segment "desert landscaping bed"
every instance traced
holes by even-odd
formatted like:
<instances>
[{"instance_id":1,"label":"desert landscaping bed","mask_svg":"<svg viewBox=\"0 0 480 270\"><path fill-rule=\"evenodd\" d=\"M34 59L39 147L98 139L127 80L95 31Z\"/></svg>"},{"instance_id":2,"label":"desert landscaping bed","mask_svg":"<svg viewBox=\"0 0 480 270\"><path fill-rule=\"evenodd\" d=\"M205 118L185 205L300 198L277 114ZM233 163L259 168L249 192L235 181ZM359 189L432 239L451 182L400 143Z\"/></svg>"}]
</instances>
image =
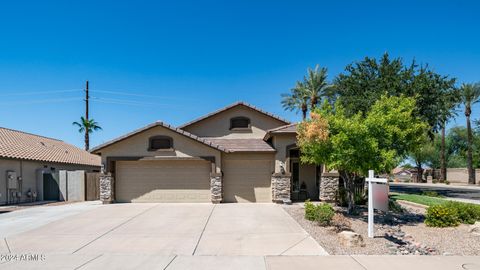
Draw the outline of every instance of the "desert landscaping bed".
<instances>
[{"instance_id":1,"label":"desert landscaping bed","mask_svg":"<svg viewBox=\"0 0 480 270\"><path fill-rule=\"evenodd\" d=\"M375 238L367 238L367 209L359 207L359 215L350 216L345 213L343 208L336 208L336 218L340 223L347 224L350 229L343 228L339 229L338 226L319 226L316 222L305 219L305 212L303 204L284 205L285 211L289 214L331 255L363 254L370 255L480 255L480 236L470 232L470 225L461 224L457 227L443 228L428 227L423 223L425 210L424 208L403 204L404 213L392 213L388 215L375 215ZM350 230L360 235L363 240L363 245L349 246L342 244L342 240L338 233L345 230Z\"/></svg>"}]
</instances>

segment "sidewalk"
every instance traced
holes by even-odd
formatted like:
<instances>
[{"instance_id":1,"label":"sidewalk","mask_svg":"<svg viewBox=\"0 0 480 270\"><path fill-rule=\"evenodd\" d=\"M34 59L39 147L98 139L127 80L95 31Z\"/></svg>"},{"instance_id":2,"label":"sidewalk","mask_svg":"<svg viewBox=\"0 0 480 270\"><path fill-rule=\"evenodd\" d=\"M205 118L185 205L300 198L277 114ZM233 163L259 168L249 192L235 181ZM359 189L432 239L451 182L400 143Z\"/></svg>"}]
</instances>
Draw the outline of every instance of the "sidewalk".
<instances>
[{"instance_id":1,"label":"sidewalk","mask_svg":"<svg viewBox=\"0 0 480 270\"><path fill-rule=\"evenodd\" d=\"M47 254L44 261L28 262L10 262L1 264L1 269L30 269L34 268L49 269L165 269L169 270L176 269L238 269L261 270L286 270L299 269L303 270L334 269L359 270L402 270L406 269L437 270L469 270L480 269L480 257L468 256L371 256L362 255L342 256L177 256L173 255L169 256L123 254L102 254L98 255L92 254L85 255Z\"/></svg>"}]
</instances>

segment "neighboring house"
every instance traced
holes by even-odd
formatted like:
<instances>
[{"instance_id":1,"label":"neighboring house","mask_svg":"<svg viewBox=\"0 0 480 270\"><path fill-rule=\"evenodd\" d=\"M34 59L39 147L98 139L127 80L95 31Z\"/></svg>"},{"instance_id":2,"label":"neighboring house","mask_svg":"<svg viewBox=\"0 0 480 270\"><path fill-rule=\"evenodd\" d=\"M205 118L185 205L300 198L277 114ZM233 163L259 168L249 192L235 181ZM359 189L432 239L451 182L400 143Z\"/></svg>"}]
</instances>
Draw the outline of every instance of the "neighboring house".
<instances>
[{"instance_id":1,"label":"neighboring house","mask_svg":"<svg viewBox=\"0 0 480 270\"><path fill-rule=\"evenodd\" d=\"M394 178L394 181L399 182L408 182L413 180L416 175L416 169L408 169L401 167L397 167L392 170L392 174Z\"/></svg>"},{"instance_id":2,"label":"neighboring house","mask_svg":"<svg viewBox=\"0 0 480 270\"><path fill-rule=\"evenodd\" d=\"M101 155L106 171L113 176L113 200L119 202L259 202L285 201L299 199L319 199L319 179L321 170L318 166L301 164L299 160L300 153L296 145L296 126L288 121L243 102L238 102L178 127L174 127L162 122L156 122L106 143L91 149L92 153Z\"/></svg>"},{"instance_id":3,"label":"neighboring house","mask_svg":"<svg viewBox=\"0 0 480 270\"><path fill-rule=\"evenodd\" d=\"M99 157L62 141L6 128L0 128L0 204L13 203L17 203L35 200L59 200L59 191L57 179L54 179L53 175L60 170L75 170L96 171L100 170L101 161Z\"/></svg>"}]
</instances>

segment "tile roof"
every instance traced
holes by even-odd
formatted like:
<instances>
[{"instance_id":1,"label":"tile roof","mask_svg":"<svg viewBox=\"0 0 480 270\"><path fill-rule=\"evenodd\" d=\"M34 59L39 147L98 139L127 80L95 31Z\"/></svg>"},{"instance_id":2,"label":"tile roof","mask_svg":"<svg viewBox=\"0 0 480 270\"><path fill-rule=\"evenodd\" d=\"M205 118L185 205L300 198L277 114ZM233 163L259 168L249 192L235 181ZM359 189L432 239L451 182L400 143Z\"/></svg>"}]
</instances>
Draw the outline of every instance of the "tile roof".
<instances>
[{"instance_id":1,"label":"tile roof","mask_svg":"<svg viewBox=\"0 0 480 270\"><path fill-rule=\"evenodd\" d=\"M101 158L88 152L69 144L59 140L19 131L0 127L0 157L7 158L21 159L37 161L72 164L99 166L101 165Z\"/></svg>"},{"instance_id":2,"label":"tile roof","mask_svg":"<svg viewBox=\"0 0 480 270\"><path fill-rule=\"evenodd\" d=\"M277 120L285 123L286 124L290 124L290 121L289 121L271 113L265 111L261 109L250 104L246 103L242 101L240 101L227 106L222 108L216 111L210 113L194 120L179 126L180 130L184 128L200 121L206 119L222 112L237 106L241 106L242 105L268 116Z\"/></svg>"},{"instance_id":3,"label":"tile roof","mask_svg":"<svg viewBox=\"0 0 480 270\"><path fill-rule=\"evenodd\" d=\"M141 128L126 134L122 136L100 145L95 147L89 151L93 153L98 151L101 149L130 137L146 130L159 126L166 128L172 131L194 140L199 142L208 146L224 152L229 152L226 148L209 141L204 138L199 137L188 132L170 125L160 121L158 121Z\"/></svg>"},{"instance_id":4,"label":"tile roof","mask_svg":"<svg viewBox=\"0 0 480 270\"><path fill-rule=\"evenodd\" d=\"M221 146L225 148L230 152L275 152L276 150L266 142L262 139L230 139L210 138L206 139Z\"/></svg>"},{"instance_id":5,"label":"tile roof","mask_svg":"<svg viewBox=\"0 0 480 270\"><path fill-rule=\"evenodd\" d=\"M281 134L290 133L295 134L297 131L297 124L299 123L293 123L287 125L278 127L273 129L268 130L266 134L265 135L264 140L266 140L270 138L271 136L271 134Z\"/></svg>"}]
</instances>

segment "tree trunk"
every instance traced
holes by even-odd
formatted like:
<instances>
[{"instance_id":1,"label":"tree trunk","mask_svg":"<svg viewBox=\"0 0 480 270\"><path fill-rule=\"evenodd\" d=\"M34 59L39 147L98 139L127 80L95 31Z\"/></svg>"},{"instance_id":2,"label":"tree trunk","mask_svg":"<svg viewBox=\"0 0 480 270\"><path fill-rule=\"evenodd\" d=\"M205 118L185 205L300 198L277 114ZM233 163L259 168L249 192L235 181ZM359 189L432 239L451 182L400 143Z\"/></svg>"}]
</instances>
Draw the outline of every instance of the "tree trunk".
<instances>
[{"instance_id":1,"label":"tree trunk","mask_svg":"<svg viewBox=\"0 0 480 270\"><path fill-rule=\"evenodd\" d=\"M446 123L443 123L442 129L441 132L441 144L440 163L440 182L445 182L446 178L447 171L446 164L446 155L445 150L446 152L445 141L445 134L446 132L445 127Z\"/></svg>"},{"instance_id":2,"label":"tree trunk","mask_svg":"<svg viewBox=\"0 0 480 270\"><path fill-rule=\"evenodd\" d=\"M89 149L89 135L88 131L85 131L85 150L88 151Z\"/></svg>"},{"instance_id":3,"label":"tree trunk","mask_svg":"<svg viewBox=\"0 0 480 270\"><path fill-rule=\"evenodd\" d=\"M470 109L471 108L467 107L465 112L467 124L467 158L468 178L468 183L471 184L475 184L476 181L475 176L475 171L473 167L473 155L472 151L473 137L470 120Z\"/></svg>"},{"instance_id":4,"label":"tree trunk","mask_svg":"<svg viewBox=\"0 0 480 270\"><path fill-rule=\"evenodd\" d=\"M340 172L341 177L342 176L344 184L344 187L347 193L348 207L348 213L350 214L354 213L355 209L354 192L354 175L353 177L347 172L342 171L344 172Z\"/></svg>"},{"instance_id":5,"label":"tree trunk","mask_svg":"<svg viewBox=\"0 0 480 270\"><path fill-rule=\"evenodd\" d=\"M318 102L318 98L316 97L311 97L311 111L313 111L316 107Z\"/></svg>"},{"instance_id":6,"label":"tree trunk","mask_svg":"<svg viewBox=\"0 0 480 270\"><path fill-rule=\"evenodd\" d=\"M422 176L423 174L423 169L421 165L422 164L417 161L416 164L417 173L416 177L415 182L419 183L423 182Z\"/></svg>"}]
</instances>

